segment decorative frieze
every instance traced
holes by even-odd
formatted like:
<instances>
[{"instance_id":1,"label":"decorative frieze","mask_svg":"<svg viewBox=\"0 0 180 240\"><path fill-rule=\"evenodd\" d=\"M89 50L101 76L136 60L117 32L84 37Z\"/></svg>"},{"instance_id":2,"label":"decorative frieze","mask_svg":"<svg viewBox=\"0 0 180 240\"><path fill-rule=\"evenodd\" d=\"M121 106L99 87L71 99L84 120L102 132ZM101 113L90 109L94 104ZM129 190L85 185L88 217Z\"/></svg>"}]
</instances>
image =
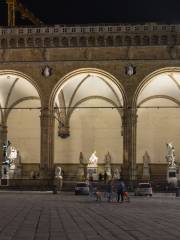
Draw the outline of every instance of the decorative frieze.
<instances>
[{"instance_id":1,"label":"decorative frieze","mask_svg":"<svg viewBox=\"0 0 180 240\"><path fill-rule=\"evenodd\" d=\"M36 48L45 47L47 48L52 47L56 48L57 47L65 48L68 47L105 47L132 46L166 45L170 45L170 46L179 44L180 28L180 24L172 24L168 25L162 24L150 23L148 24L130 25L115 24L94 25L90 26L86 25L73 26L63 25L58 25L42 27L22 27L6 28L4 27L0 28L0 48Z\"/></svg>"}]
</instances>

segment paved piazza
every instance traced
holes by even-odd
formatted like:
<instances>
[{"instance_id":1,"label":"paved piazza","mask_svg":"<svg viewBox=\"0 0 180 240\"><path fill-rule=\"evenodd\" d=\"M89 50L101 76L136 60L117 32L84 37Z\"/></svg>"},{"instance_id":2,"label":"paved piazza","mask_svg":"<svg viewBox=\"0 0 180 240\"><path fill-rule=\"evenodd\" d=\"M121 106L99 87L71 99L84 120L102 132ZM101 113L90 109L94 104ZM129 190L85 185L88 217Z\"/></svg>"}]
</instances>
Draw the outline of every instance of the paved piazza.
<instances>
[{"instance_id":1,"label":"paved piazza","mask_svg":"<svg viewBox=\"0 0 180 240\"><path fill-rule=\"evenodd\" d=\"M180 239L180 198L176 198L175 196L155 194L152 198L146 197L131 197L130 203L126 202L122 204L120 203L110 203L103 201L99 203L87 196L76 196L72 193L62 193L55 195L49 192L42 193L36 192L0 192L0 240L122 240L162 240L169 240Z\"/></svg>"}]
</instances>

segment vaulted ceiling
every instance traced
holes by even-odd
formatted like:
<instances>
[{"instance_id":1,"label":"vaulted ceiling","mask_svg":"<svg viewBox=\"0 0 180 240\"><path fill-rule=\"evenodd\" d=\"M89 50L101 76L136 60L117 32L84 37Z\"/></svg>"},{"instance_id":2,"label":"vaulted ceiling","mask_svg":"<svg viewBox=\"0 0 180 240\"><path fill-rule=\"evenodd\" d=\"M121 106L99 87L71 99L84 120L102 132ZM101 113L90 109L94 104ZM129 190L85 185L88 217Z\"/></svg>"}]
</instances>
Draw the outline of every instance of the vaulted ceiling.
<instances>
[{"instance_id":1,"label":"vaulted ceiling","mask_svg":"<svg viewBox=\"0 0 180 240\"><path fill-rule=\"evenodd\" d=\"M37 91L35 87L28 81L22 77L12 74L2 74L4 75L0 75L0 104L1 110L0 108L1 114L1 121L6 121L7 116L11 109L21 102L24 101L31 99L40 99ZM28 103L27 106L28 108Z\"/></svg>"},{"instance_id":2,"label":"vaulted ceiling","mask_svg":"<svg viewBox=\"0 0 180 240\"><path fill-rule=\"evenodd\" d=\"M137 104L139 107L143 105L149 105L147 106L155 104L155 102L149 100L157 99L161 99L162 100L157 103L161 106L163 106L167 105L167 101L162 101L163 100L162 99L166 99L170 100L169 103L171 105L175 105L180 106L180 73L178 72L167 72L169 73L164 73L154 76L151 80L147 82L140 92L137 100Z\"/></svg>"},{"instance_id":3,"label":"vaulted ceiling","mask_svg":"<svg viewBox=\"0 0 180 240\"><path fill-rule=\"evenodd\" d=\"M56 96L55 102L55 106L58 107L66 107L66 112L67 114L71 107L72 108L77 107L83 102L93 98L99 98L103 99L108 102L109 102L115 107L122 107L123 105L123 98L121 93L115 83L114 83L106 77L96 74L91 74L83 73L75 76L69 79L69 81L64 85L63 89L58 92Z\"/></svg>"}]
</instances>

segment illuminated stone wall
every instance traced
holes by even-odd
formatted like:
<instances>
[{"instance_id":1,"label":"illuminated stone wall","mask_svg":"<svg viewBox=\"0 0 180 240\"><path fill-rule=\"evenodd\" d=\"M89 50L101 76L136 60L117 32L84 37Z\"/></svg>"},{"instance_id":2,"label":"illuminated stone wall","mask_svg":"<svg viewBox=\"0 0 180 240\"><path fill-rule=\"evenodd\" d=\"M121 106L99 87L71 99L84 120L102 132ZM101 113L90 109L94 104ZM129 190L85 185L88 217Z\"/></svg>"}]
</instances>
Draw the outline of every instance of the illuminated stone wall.
<instances>
[{"instance_id":1,"label":"illuminated stone wall","mask_svg":"<svg viewBox=\"0 0 180 240\"><path fill-rule=\"evenodd\" d=\"M8 120L8 138L12 139L17 146L24 154L23 163L37 163L41 162L43 167L52 170L54 163L78 163L80 150L88 157L95 149L101 162L108 150L112 156L112 163L124 163L127 169L126 173L132 172L136 162L142 163L143 153L147 150L154 164L165 163L166 148L164 144L168 141L173 142L176 150L177 160L180 161L179 136L179 108L173 109L159 109L160 116L157 109L138 109L137 114L137 132L136 128L136 111L131 111L135 105L135 95L146 77L164 72L180 72L180 56L179 25L163 25L152 24L148 25L113 27L104 26L101 30L100 26L84 28L78 27L76 29L63 27L44 28L40 29L36 28L15 29L0 29L0 72L11 70L15 72L22 73L24 78L32 79L39 91L41 102L41 112L26 115L16 116L15 112L10 113ZM78 111L73 113L70 120L70 137L66 139L57 138L57 123L55 119L55 132L52 112L53 104L53 95L56 91L57 86L62 87L67 76L78 70L88 68L97 69L105 74L113 76L122 87L124 100L124 114L121 120L114 109L112 114L107 114L105 109L98 110L96 123L91 120L95 114L90 109L83 119ZM135 67L136 73L131 76L127 75L125 69L130 64ZM52 76L46 77L41 73L47 64L52 70ZM105 126L106 130L97 131L100 126ZM122 125L124 131L121 137ZM81 37L85 36L85 42ZM88 136L84 135L88 131ZM120 40L122 35L122 44ZM20 132L23 127L24 131Z\"/></svg>"},{"instance_id":2,"label":"illuminated stone wall","mask_svg":"<svg viewBox=\"0 0 180 240\"><path fill-rule=\"evenodd\" d=\"M55 126L55 163L79 163L79 156L81 151L87 160L95 150L98 158L98 163L103 164L104 162L105 156L109 150L109 152L112 158L112 163L119 163L119 164L123 162L123 139L121 135L121 128L122 124L120 116L116 109L88 109L82 108L74 111L71 117L70 122L70 137L63 139L57 136L57 120ZM113 106L104 101L100 100L90 100L79 106L83 107L94 106L111 107Z\"/></svg>"}]
</instances>

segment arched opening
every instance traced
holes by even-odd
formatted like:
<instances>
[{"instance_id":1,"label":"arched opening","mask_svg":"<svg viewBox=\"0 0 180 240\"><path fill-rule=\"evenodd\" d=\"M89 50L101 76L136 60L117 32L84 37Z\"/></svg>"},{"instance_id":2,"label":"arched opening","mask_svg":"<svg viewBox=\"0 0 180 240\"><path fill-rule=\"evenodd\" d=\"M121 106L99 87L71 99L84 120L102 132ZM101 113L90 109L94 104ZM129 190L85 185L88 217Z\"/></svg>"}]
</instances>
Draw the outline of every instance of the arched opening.
<instances>
[{"instance_id":1,"label":"arched opening","mask_svg":"<svg viewBox=\"0 0 180 240\"><path fill-rule=\"evenodd\" d=\"M137 113L138 117L137 126L137 163L139 168L138 172L139 178L143 177L143 166L145 158L149 158L150 168L150 178L153 180L164 181L166 180L167 168L168 163L166 158L167 154L167 150L166 143L172 143L175 149L176 159L177 165L180 161L180 145L179 147L180 135L179 136L180 128L179 122L180 118L180 74L179 69L171 68L166 69L162 69L148 76L142 83L138 93L137 100Z\"/></svg>"},{"instance_id":2,"label":"arched opening","mask_svg":"<svg viewBox=\"0 0 180 240\"><path fill-rule=\"evenodd\" d=\"M55 133L54 142L55 146L54 151L54 161L55 165L61 165L64 169L66 173L68 172L78 176L80 161L80 154L82 153L84 158L87 162L95 150L98 158L98 173L104 172L105 159L108 151L111 157L111 164L112 168L120 168L123 162L123 147L122 124L122 119L121 119L123 108L125 101L123 90L117 80L109 74L103 71L96 69L81 69L67 75L55 88L54 95L51 100L51 105L55 110Z\"/></svg>"},{"instance_id":3,"label":"arched opening","mask_svg":"<svg viewBox=\"0 0 180 240\"><path fill-rule=\"evenodd\" d=\"M14 148L18 151L18 165L21 169L21 173L11 176L11 177L15 178L30 177L30 172L33 170L38 171L40 162L40 117L41 101L39 92L38 88L32 79L21 73L15 71L11 71L0 71L0 95L1 117L1 124L0 122L1 130L1 148L9 141ZM3 158L2 161L4 160L4 156L0 156Z\"/></svg>"}]
</instances>

